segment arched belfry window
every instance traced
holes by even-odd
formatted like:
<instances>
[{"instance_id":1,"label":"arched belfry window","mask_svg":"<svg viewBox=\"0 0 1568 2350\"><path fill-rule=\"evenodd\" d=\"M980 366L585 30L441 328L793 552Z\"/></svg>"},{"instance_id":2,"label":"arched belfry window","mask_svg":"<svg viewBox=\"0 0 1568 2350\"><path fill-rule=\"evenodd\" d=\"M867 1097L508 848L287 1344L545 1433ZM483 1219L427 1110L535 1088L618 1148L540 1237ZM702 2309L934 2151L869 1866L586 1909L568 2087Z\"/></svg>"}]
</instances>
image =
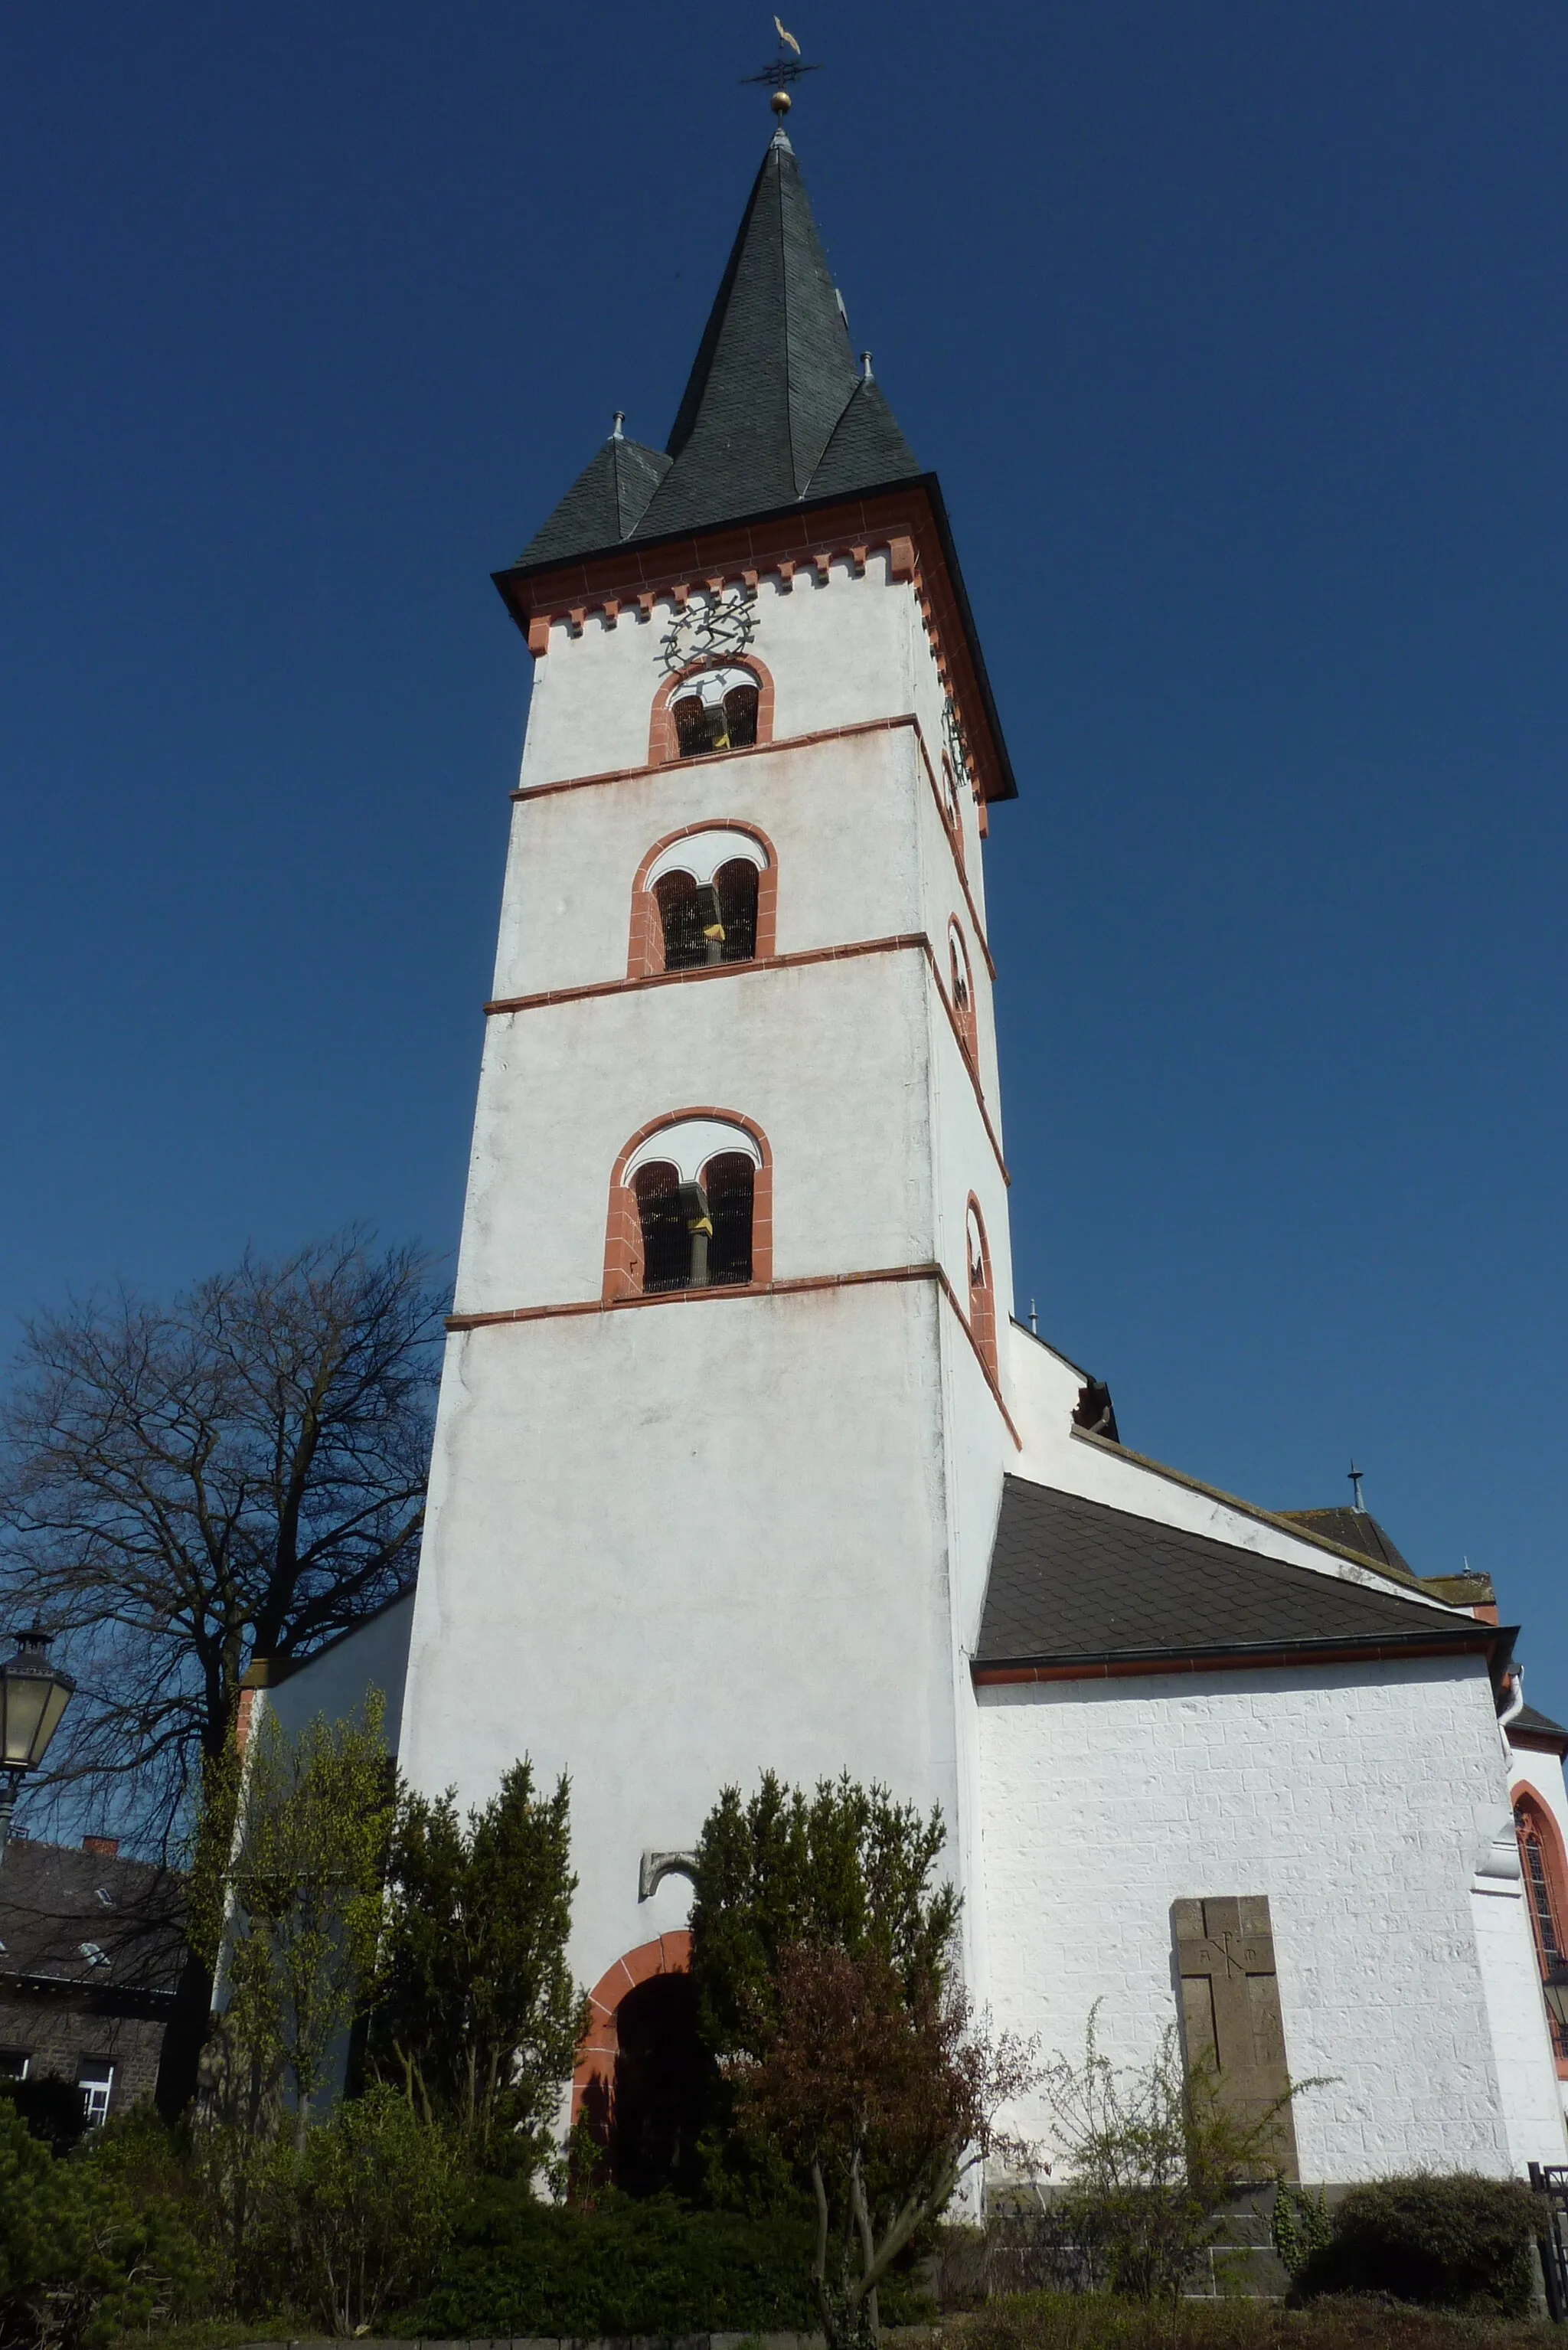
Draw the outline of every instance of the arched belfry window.
<instances>
[{"instance_id":1,"label":"arched belfry window","mask_svg":"<svg viewBox=\"0 0 1568 2350\"><path fill-rule=\"evenodd\" d=\"M670 691L667 702L674 723L678 757L686 758L754 745L758 738L758 716L761 691L759 677L747 667L722 666L702 670L680 679Z\"/></svg>"},{"instance_id":2,"label":"arched belfry window","mask_svg":"<svg viewBox=\"0 0 1568 2350\"><path fill-rule=\"evenodd\" d=\"M951 921L948 931L950 998L963 1048L971 1064L977 1060L977 1026L971 972L966 945L957 921Z\"/></svg>"},{"instance_id":3,"label":"arched belfry window","mask_svg":"<svg viewBox=\"0 0 1568 2350\"><path fill-rule=\"evenodd\" d=\"M749 1285L768 1279L771 1263L768 1166L763 1144L750 1128L719 1116L694 1115L648 1131L624 1156L613 1186L606 1274L607 1298Z\"/></svg>"},{"instance_id":4,"label":"arched belfry window","mask_svg":"<svg viewBox=\"0 0 1568 2350\"><path fill-rule=\"evenodd\" d=\"M991 1260L983 1220L977 1201L971 1194L967 1207L965 1237L970 1330L981 1357L994 1378L997 1369L995 1306Z\"/></svg>"},{"instance_id":5,"label":"arched belfry window","mask_svg":"<svg viewBox=\"0 0 1568 2350\"><path fill-rule=\"evenodd\" d=\"M1527 1793L1516 1796L1513 1812L1524 1886L1542 1976L1568 1963L1568 1886L1564 1885L1561 1839L1544 1807ZM1553 2019L1550 2019L1554 2054L1560 2065L1568 2063L1568 2035Z\"/></svg>"},{"instance_id":6,"label":"arched belfry window","mask_svg":"<svg viewBox=\"0 0 1568 2350\"><path fill-rule=\"evenodd\" d=\"M651 850L634 883L628 976L635 977L751 962L774 951L776 871L769 843L750 828L716 825L689 828Z\"/></svg>"}]
</instances>

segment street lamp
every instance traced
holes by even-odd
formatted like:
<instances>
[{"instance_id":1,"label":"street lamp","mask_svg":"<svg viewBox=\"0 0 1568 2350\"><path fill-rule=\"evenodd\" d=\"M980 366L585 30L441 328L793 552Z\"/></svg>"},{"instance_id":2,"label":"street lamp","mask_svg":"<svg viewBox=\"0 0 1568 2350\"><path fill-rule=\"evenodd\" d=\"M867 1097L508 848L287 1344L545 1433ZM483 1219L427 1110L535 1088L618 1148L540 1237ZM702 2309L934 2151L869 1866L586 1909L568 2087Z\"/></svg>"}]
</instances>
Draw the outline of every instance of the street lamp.
<instances>
[{"instance_id":1,"label":"street lamp","mask_svg":"<svg viewBox=\"0 0 1568 2350\"><path fill-rule=\"evenodd\" d=\"M40 1764L75 1687L74 1679L48 1664L46 1652L52 1638L36 1626L15 1635L16 1653L0 1666L0 1767L5 1782L0 1787L0 1858L4 1853L15 1804L24 1774Z\"/></svg>"}]
</instances>

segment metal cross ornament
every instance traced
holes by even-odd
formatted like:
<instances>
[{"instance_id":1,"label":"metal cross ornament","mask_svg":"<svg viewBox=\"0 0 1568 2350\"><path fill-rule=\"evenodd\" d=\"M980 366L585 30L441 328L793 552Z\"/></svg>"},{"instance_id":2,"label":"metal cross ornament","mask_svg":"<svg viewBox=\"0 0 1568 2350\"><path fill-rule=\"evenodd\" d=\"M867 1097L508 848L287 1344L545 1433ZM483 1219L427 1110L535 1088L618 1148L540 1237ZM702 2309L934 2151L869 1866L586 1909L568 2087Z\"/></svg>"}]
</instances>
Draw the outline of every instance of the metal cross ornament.
<instances>
[{"instance_id":1,"label":"metal cross ornament","mask_svg":"<svg viewBox=\"0 0 1568 2350\"><path fill-rule=\"evenodd\" d=\"M753 600L744 590L734 589L701 603L692 601L678 613L660 642L661 661L667 672L675 673L697 662L718 660L744 654L755 633L758 620Z\"/></svg>"}]
</instances>

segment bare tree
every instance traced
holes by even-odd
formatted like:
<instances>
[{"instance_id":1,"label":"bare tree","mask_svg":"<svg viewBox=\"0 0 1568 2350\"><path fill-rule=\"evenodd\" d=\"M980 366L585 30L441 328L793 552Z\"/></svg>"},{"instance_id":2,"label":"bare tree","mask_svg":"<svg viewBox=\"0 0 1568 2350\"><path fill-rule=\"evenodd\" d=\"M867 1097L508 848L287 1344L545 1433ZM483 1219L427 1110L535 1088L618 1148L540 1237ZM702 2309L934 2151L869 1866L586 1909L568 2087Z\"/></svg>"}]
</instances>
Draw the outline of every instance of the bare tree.
<instances>
[{"instance_id":1,"label":"bare tree","mask_svg":"<svg viewBox=\"0 0 1568 2350\"><path fill-rule=\"evenodd\" d=\"M428 1263L408 1247L380 1251L356 1227L271 1265L251 1255L164 1307L125 1292L76 1305L26 1326L16 1384L0 1412L0 1586L10 1606L66 1638L79 1689L50 1757L55 1798L109 1809L126 1833L163 1854L179 1843L203 1767L222 1755L234 1729L242 1679L252 1659L302 1659L409 1586L418 1565L441 1313Z\"/></svg>"}]
</instances>

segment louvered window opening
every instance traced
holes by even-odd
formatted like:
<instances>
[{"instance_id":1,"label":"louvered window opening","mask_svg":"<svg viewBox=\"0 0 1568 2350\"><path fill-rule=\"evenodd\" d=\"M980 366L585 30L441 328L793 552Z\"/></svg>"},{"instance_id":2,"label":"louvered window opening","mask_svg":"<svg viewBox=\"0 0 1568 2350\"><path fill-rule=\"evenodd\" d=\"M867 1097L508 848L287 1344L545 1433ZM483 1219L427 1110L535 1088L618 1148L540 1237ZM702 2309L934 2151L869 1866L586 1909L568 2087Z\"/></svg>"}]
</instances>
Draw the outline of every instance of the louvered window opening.
<instances>
[{"instance_id":1,"label":"louvered window opening","mask_svg":"<svg viewBox=\"0 0 1568 2350\"><path fill-rule=\"evenodd\" d=\"M706 705L698 691L683 694L673 703L679 754L682 758L707 754L713 752L754 746L757 739L759 689L753 685L736 685L724 694L722 701Z\"/></svg>"},{"instance_id":2,"label":"louvered window opening","mask_svg":"<svg viewBox=\"0 0 1568 2350\"><path fill-rule=\"evenodd\" d=\"M1553 1901L1546 1854L1541 1831L1526 1804L1515 1806L1515 1822L1540 1960L1543 1974L1564 1963L1563 1935ZM1568 2061L1568 2034L1555 2018L1549 2015L1554 2054L1560 2060Z\"/></svg>"},{"instance_id":3,"label":"louvered window opening","mask_svg":"<svg viewBox=\"0 0 1568 2350\"><path fill-rule=\"evenodd\" d=\"M684 1182L674 1166L656 1161L639 1170L633 1180L643 1239L643 1294L669 1293L703 1287L748 1284L753 1278L753 1217L755 1170L749 1155L722 1152L708 1162L698 1183Z\"/></svg>"},{"instance_id":4,"label":"louvered window opening","mask_svg":"<svg viewBox=\"0 0 1568 2350\"><path fill-rule=\"evenodd\" d=\"M666 874L655 884L654 894L660 913L666 970L670 972L702 966L749 962L755 957L757 917L758 869L751 860L742 858L731 860L720 868L710 884L698 884L691 875L677 870Z\"/></svg>"}]
</instances>

